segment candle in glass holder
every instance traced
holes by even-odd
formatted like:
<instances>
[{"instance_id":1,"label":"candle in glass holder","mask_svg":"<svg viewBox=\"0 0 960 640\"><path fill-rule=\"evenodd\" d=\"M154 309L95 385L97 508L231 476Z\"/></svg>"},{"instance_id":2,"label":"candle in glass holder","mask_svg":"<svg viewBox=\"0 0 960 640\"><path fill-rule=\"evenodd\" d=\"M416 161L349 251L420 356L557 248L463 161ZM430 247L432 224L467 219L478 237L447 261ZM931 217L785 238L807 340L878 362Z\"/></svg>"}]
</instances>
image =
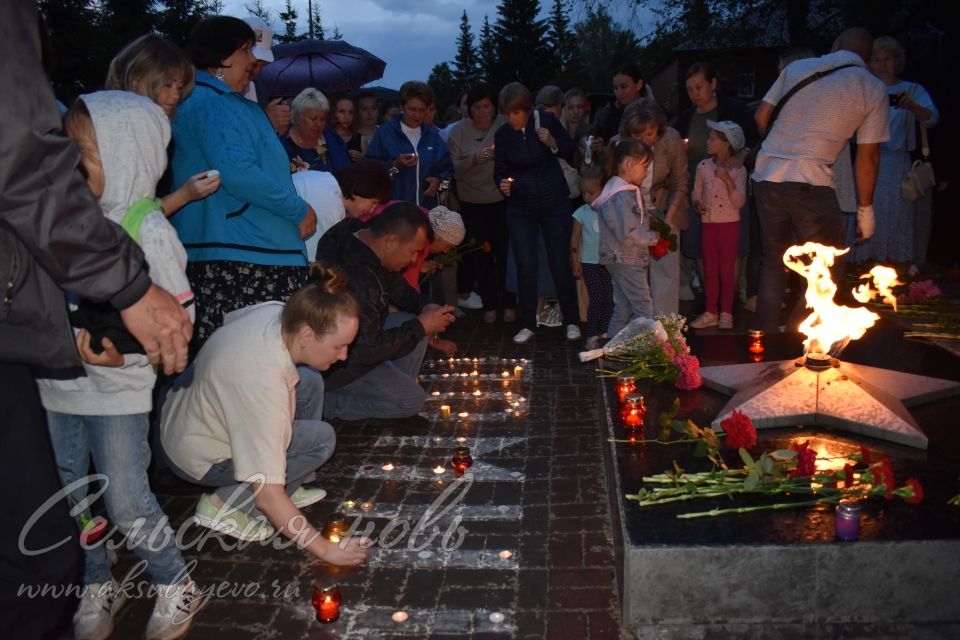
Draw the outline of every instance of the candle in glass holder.
<instances>
[{"instance_id":1,"label":"candle in glass holder","mask_svg":"<svg viewBox=\"0 0 960 640\"><path fill-rule=\"evenodd\" d=\"M514 368L514 377L519 378L521 378L523 374L523 367L518 365Z\"/></svg>"},{"instance_id":2,"label":"candle in glass holder","mask_svg":"<svg viewBox=\"0 0 960 640\"><path fill-rule=\"evenodd\" d=\"M750 339L748 351L753 354L759 354L763 353L765 349L763 342L764 331L758 329L752 329L747 332Z\"/></svg>"},{"instance_id":3,"label":"candle in glass holder","mask_svg":"<svg viewBox=\"0 0 960 640\"><path fill-rule=\"evenodd\" d=\"M337 543L346 535L350 528L346 516L342 513L332 513L325 521L321 530L321 535L328 540L332 542Z\"/></svg>"},{"instance_id":4,"label":"candle in glass holder","mask_svg":"<svg viewBox=\"0 0 960 640\"><path fill-rule=\"evenodd\" d=\"M444 419L449 419L451 414L451 405L440 405L440 417Z\"/></svg>"},{"instance_id":5,"label":"candle in glass holder","mask_svg":"<svg viewBox=\"0 0 960 640\"><path fill-rule=\"evenodd\" d=\"M452 465L456 474L461 475L472 465L473 461L468 447L458 447L454 449L452 456Z\"/></svg>"},{"instance_id":6,"label":"candle in glass holder","mask_svg":"<svg viewBox=\"0 0 960 640\"><path fill-rule=\"evenodd\" d=\"M625 399L625 403L621 409L621 419L626 429L642 429L644 423L646 408L644 397L639 394L628 394Z\"/></svg>"},{"instance_id":7,"label":"candle in glass holder","mask_svg":"<svg viewBox=\"0 0 960 640\"><path fill-rule=\"evenodd\" d=\"M857 540L859 536L860 524L862 509L857 499L853 498L843 498L839 502L835 512L835 525L836 537L841 540L848 541L853 541Z\"/></svg>"},{"instance_id":8,"label":"candle in glass holder","mask_svg":"<svg viewBox=\"0 0 960 640\"><path fill-rule=\"evenodd\" d=\"M331 623L336 621L339 616L342 598L341 593L336 583L328 582L321 585L316 583L313 593L311 601L316 613L317 620L322 623Z\"/></svg>"},{"instance_id":9,"label":"candle in glass holder","mask_svg":"<svg viewBox=\"0 0 960 640\"><path fill-rule=\"evenodd\" d=\"M624 404L626 400L626 396L635 392L637 388L636 385L636 377L632 374L626 373L622 373L617 376L616 389L620 403Z\"/></svg>"}]
</instances>

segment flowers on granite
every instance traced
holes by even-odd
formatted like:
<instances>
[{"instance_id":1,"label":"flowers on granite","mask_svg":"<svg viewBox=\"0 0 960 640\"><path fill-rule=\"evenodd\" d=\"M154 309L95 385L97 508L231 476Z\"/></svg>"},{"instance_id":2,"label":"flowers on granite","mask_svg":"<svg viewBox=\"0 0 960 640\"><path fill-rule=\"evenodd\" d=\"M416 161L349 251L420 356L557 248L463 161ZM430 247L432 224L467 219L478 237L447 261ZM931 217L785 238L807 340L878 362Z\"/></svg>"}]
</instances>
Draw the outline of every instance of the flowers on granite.
<instances>
[{"instance_id":1,"label":"flowers on granite","mask_svg":"<svg viewBox=\"0 0 960 640\"><path fill-rule=\"evenodd\" d=\"M699 360L691 354L685 338L686 320L678 314L657 315L653 320L642 318L633 320L623 329L601 350L580 353L581 360L585 361L601 355L613 363L624 365L622 369L616 370L600 369L600 376L613 376L623 373L631 373L638 379L648 379L657 382L671 382L680 390L690 390L698 388L702 385Z\"/></svg>"},{"instance_id":2,"label":"flowers on granite","mask_svg":"<svg viewBox=\"0 0 960 640\"><path fill-rule=\"evenodd\" d=\"M695 454L707 457L713 464L713 469L705 472L687 472L674 462L673 469L642 479L645 485L638 493L626 495L627 499L635 500L641 508L676 502L703 499L734 498L741 495L775 496L778 501L768 504L714 509L677 514L680 520L838 503L841 498L869 499L882 497L891 500L898 498L907 504L917 504L925 497L919 479L911 478L898 488L890 460L886 456L878 457L865 447L845 459L838 470L834 458L825 460L822 468L818 466L817 453L807 440L789 448L765 452L754 458L743 444L756 444L756 433L748 416L738 411L722 422L728 444L737 449L742 466L731 468L718 453L718 436L709 428L701 428L688 419L685 423L674 419L678 405L675 401L672 412L661 415L661 424L670 423L671 428L684 434L680 440L667 441L663 431L656 442L666 444L696 443ZM789 496L791 501L781 501Z\"/></svg>"},{"instance_id":3,"label":"flowers on granite","mask_svg":"<svg viewBox=\"0 0 960 640\"><path fill-rule=\"evenodd\" d=\"M912 282L908 284L907 293L897 296L897 302L901 304L912 304L942 297L942 291L935 285L933 281L928 279L923 281Z\"/></svg>"}]
</instances>

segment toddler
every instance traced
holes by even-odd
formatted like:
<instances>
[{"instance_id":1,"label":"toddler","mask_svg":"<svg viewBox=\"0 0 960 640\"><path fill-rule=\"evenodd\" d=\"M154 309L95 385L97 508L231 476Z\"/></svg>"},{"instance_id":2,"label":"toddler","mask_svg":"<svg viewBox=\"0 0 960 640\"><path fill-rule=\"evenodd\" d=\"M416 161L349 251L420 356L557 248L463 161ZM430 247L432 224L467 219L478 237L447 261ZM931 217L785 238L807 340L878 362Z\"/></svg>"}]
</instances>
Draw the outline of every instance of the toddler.
<instances>
[{"instance_id":1,"label":"toddler","mask_svg":"<svg viewBox=\"0 0 960 640\"><path fill-rule=\"evenodd\" d=\"M707 151L711 156L698 163L692 197L694 208L702 217L701 247L704 262L705 290L705 312L690 323L691 328L701 329L714 326L726 330L733 329L733 307L736 289L736 263L738 254L740 209L745 203L747 173L739 153L745 146L745 138L741 127L732 121L708 121Z\"/></svg>"},{"instance_id":2,"label":"toddler","mask_svg":"<svg viewBox=\"0 0 960 640\"><path fill-rule=\"evenodd\" d=\"M587 315L587 338L585 342L585 349L589 350L597 348L600 339L606 336L606 330L613 311L613 288L610 274L600 262L599 255L599 237L600 229L597 212L590 206L601 193L604 183L603 169L597 164L583 166L580 172L580 191L585 204L580 206L573 214L574 219L571 237L571 260L574 278L583 280L586 286L589 300Z\"/></svg>"}]
</instances>

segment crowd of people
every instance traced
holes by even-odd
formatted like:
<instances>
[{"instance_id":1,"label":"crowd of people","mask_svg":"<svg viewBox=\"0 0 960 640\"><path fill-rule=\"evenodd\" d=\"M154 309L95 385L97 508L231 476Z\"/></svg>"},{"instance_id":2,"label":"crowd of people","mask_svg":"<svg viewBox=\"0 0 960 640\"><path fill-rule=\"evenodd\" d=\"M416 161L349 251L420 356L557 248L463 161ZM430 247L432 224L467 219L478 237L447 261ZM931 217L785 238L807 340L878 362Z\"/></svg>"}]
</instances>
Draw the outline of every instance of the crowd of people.
<instances>
[{"instance_id":1,"label":"crowd of people","mask_svg":"<svg viewBox=\"0 0 960 640\"><path fill-rule=\"evenodd\" d=\"M147 529L164 535L128 538L155 585L157 601L146 631L147 638L180 638L203 600L148 481L150 460L186 481L211 489L199 499L193 523L247 542L283 535L320 560L341 565L361 564L368 554L361 539L338 545L319 536L301 510L326 496L311 483L336 446L330 421L387 420L419 424L426 397L416 378L429 347L450 355L457 346L440 336L464 309L482 309L484 322L515 323L514 343L529 343L544 324L563 326L566 339L594 348L635 318L674 313L695 280L705 288L705 309L690 326L732 329L740 270L755 257L760 328L776 330L785 286L780 254L795 241L843 242L844 219L832 168L855 136L857 249L862 257L911 261L915 253L900 202L881 179L903 171L916 122L932 127L939 115L923 88L897 78L903 50L856 28L842 33L830 54L789 63L753 115L743 103L720 94L715 70L704 61L690 67L685 84L693 106L670 122L635 66L627 64L611 78L615 99L592 118L583 90L570 88L477 85L463 91L456 122L438 127L434 91L421 81L403 83L395 116L382 118L373 94L327 96L316 86L292 96L266 96L255 75L272 57L265 25L218 15L198 22L184 51L152 34L133 41L111 63L105 90L77 97L59 124L50 88L35 79L42 73L36 34L24 29L0 46L29 55L25 64L3 68L6 85L21 87L2 108L0 243L14 261L0 322L0 410L12 420L0 447L9 490L20 496L13 521L22 524L64 485L74 516L90 518L86 477L91 459L104 480L106 516L122 535ZM13 570L3 575L2 626L30 638L55 621L63 599L22 600L13 595L21 584L74 581L78 546L50 544L78 534L62 499L25 535L6 529L1 553ZM124 598L102 544L82 550L83 597L73 619L76 638L106 638ZM18 1L0 9L2 23L36 24L35 7ZM758 145L764 131L755 167L747 167L748 151ZM51 551L29 557L17 550L26 545ZM477 249L442 260L464 242ZM679 236L679 250L663 248Z\"/></svg>"}]
</instances>

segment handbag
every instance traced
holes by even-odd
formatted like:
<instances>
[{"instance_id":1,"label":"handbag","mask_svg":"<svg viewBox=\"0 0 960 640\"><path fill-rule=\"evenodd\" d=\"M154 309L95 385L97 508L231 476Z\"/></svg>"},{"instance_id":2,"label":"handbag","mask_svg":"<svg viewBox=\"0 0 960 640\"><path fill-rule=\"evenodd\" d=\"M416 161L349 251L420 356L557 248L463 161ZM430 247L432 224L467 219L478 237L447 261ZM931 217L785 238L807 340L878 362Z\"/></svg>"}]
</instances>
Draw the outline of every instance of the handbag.
<instances>
[{"instance_id":1,"label":"handbag","mask_svg":"<svg viewBox=\"0 0 960 640\"><path fill-rule=\"evenodd\" d=\"M753 147L748 150L744 156L743 164L747 168L748 172L752 173L755 167L757 157L761 148L763 141L771 131L775 121L782 108L791 97L801 89L809 84L838 70L859 65L845 64L825 70L819 71L808 76L800 81L789 90L778 102L773 109L767 123L765 132L756 142Z\"/></svg>"},{"instance_id":2,"label":"handbag","mask_svg":"<svg viewBox=\"0 0 960 640\"><path fill-rule=\"evenodd\" d=\"M919 200L936 183L934 171L929 158L929 149L927 129L921 125L921 141L922 153L921 158L914 161L901 180L900 190L902 199L912 202Z\"/></svg>"},{"instance_id":3,"label":"handbag","mask_svg":"<svg viewBox=\"0 0 960 640\"><path fill-rule=\"evenodd\" d=\"M567 184L570 193L569 198L572 199L580 196L580 190L579 185L580 181L579 172L565 160L562 158L557 158L565 180ZM534 114L535 131L540 128L540 122L539 111L535 109Z\"/></svg>"}]
</instances>

